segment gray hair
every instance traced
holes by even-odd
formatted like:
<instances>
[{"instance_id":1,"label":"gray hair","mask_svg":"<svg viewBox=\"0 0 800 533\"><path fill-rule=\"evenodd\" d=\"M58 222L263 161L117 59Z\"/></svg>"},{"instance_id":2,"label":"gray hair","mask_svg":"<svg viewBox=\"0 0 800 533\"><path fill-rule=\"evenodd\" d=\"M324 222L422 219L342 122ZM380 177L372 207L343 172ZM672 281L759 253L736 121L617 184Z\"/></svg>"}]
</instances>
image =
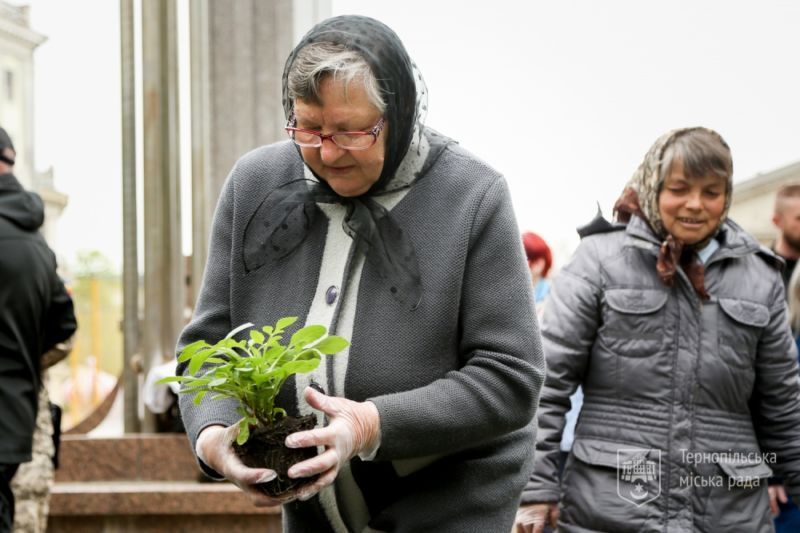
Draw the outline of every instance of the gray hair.
<instances>
[{"instance_id":1,"label":"gray hair","mask_svg":"<svg viewBox=\"0 0 800 533\"><path fill-rule=\"evenodd\" d=\"M386 104L381 94L381 89L370 67L363 57L356 52L348 49L343 45L324 42L316 42L303 47L298 53L291 66L288 76L288 94L291 99L297 98L305 101L320 104L320 86L322 81L331 75L335 81L344 81L346 95L347 86L352 82L357 80L362 83L369 100L382 114L386 109Z\"/></svg>"},{"instance_id":2,"label":"gray hair","mask_svg":"<svg viewBox=\"0 0 800 533\"><path fill-rule=\"evenodd\" d=\"M663 184L671 170L673 162L680 161L683 165L684 173L687 178L696 178L713 175L723 179L727 186L727 195L731 194L731 180L733 172L733 164L730 150L726 143L718 135L711 131L703 128L696 128L676 137L674 141L664 149L659 172L659 183Z\"/></svg>"}]
</instances>

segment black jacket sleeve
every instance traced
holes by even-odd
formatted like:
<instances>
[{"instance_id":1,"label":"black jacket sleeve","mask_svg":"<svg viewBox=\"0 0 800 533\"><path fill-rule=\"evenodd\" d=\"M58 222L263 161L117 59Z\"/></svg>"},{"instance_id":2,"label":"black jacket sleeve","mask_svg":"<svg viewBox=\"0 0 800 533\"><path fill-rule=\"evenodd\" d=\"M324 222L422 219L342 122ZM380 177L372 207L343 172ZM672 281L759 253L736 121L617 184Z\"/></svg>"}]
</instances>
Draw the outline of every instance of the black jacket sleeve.
<instances>
[{"instance_id":1,"label":"black jacket sleeve","mask_svg":"<svg viewBox=\"0 0 800 533\"><path fill-rule=\"evenodd\" d=\"M62 342L70 338L77 329L77 323L74 311L73 302L62 281L57 275L54 269L51 273L51 297L44 329L43 354L54 347L57 343Z\"/></svg>"}]
</instances>

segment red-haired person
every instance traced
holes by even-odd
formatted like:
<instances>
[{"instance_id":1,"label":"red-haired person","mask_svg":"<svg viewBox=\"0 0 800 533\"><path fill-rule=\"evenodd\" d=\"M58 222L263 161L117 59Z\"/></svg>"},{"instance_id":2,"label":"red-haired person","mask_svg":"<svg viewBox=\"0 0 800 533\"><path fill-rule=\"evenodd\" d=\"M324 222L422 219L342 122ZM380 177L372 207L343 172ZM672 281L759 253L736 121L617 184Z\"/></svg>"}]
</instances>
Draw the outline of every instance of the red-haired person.
<instances>
[{"instance_id":1,"label":"red-haired person","mask_svg":"<svg viewBox=\"0 0 800 533\"><path fill-rule=\"evenodd\" d=\"M544 301L548 294L550 288L548 280L546 278L552 266L552 254L549 246L540 236L532 232L525 232L522 236L523 243L534 288L534 301L540 318Z\"/></svg>"}]
</instances>

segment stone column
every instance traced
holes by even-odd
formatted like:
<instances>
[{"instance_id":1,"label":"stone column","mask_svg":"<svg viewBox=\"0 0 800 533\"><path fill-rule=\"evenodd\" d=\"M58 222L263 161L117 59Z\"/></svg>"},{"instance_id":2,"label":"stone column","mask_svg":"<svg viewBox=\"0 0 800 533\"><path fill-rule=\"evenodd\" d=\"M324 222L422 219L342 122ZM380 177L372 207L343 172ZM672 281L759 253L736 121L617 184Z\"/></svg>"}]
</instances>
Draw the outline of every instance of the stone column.
<instances>
[{"instance_id":1,"label":"stone column","mask_svg":"<svg viewBox=\"0 0 800 533\"><path fill-rule=\"evenodd\" d=\"M142 328L142 352L145 374L152 365L162 362L166 354L172 354L183 324L184 296L183 261L181 247L180 172L179 160L178 60L176 0L142 0L142 62L144 221L144 312ZM145 431L154 431L154 419L146 415L141 428Z\"/></svg>"},{"instance_id":2,"label":"stone column","mask_svg":"<svg viewBox=\"0 0 800 533\"><path fill-rule=\"evenodd\" d=\"M193 241L192 284L195 293L199 289L205 264L213 211L222 185L239 156L257 147L285 138L281 93L281 81L285 61L294 44L314 23L330 15L330 0L305 0L299 3L288 0L194 0L190 5L191 77L192 111Z\"/></svg>"},{"instance_id":3,"label":"stone column","mask_svg":"<svg viewBox=\"0 0 800 533\"><path fill-rule=\"evenodd\" d=\"M134 0L120 0L120 37L122 153L122 164L123 196L122 201L123 221L123 321L124 357L122 375L124 395L124 432L133 433L140 431L141 423L138 414L138 376L135 366L135 359L139 354L139 289L136 178L136 157L135 98L136 94L135 59Z\"/></svg>"}]
</instances>

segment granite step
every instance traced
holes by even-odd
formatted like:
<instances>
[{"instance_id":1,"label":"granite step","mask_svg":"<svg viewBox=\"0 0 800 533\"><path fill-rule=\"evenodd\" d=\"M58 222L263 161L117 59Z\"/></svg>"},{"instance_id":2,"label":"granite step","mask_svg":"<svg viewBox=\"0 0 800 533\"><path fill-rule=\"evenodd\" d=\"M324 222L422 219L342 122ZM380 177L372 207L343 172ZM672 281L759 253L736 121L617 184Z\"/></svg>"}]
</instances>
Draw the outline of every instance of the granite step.
<instances>
[{"instance_id":1,"label":"granite step","mask_svg":"<svg viewBox=\"0 0 800 533\"><path fill-rule=\"evenodd\" d=\"M51 494L49 532L82 533L184 531L198 533L229 530L246 532L253 531L276 533L281 531L281 507L255 507L240 490L231 483L207 480L199 471L184 434L136 434L113 438L94 438L72 435L64 436L60 451L60 464Z\"/></svg>"}]
</instances>

